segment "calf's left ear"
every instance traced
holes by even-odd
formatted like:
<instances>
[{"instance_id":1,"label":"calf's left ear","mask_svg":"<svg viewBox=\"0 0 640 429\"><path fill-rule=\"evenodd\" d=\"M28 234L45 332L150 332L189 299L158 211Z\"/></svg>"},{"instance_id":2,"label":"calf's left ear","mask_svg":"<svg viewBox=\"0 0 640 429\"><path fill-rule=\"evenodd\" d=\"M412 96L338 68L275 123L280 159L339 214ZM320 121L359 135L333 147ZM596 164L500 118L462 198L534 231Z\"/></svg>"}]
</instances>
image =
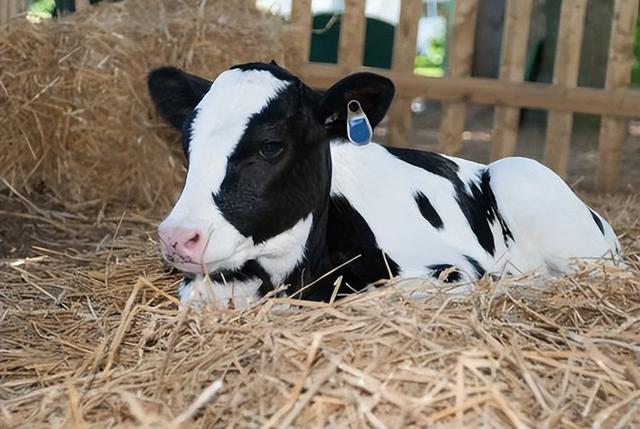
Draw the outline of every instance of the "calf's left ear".
<instances>
[{"instance_id":1,"label":"calf's left ear","mask_svg":"<svg viewBox=\"0 0 640 429\"><path fill-rule=\"evenodd\" d=\"M325 92L320 101L317 112L317 117L325 126L330 138L346 138L347 105L352 99L359 102L372 127L376 126L384 117L394 96L395 88L392 81L383 76L367 72L359 72L346 77L335 84Z\"/></svg>"},{"instance_id":2,"label":"calf's left ear","mask_svg":"<svg viewBox=\"0 0 640 429\"><path fill-rule=\"evenodd\" d=\"M211 81L189 74L179 69L172 67L162 67L152 70L148 76L148 88L152 99L161 116L171 125L177 129L181 129L184 122L187 117L195 108L210 88L212 83Z\"/></svg>"}]
</instances>

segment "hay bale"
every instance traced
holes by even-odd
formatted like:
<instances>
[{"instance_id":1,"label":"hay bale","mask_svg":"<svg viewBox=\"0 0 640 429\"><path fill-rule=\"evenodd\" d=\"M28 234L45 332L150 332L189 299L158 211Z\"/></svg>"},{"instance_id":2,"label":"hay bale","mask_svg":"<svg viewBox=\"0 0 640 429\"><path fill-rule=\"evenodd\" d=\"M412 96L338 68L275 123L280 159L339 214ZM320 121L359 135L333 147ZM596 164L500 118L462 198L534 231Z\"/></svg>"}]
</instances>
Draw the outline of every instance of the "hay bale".
<instances>
[{"instance_id":1,"label":"hay bale","mask_svg":"<svg viewBox=\"0 0 640 429\"><path fill-rule=\"evenodd\" d=\"M146 73L154 66L172 64L212 78L230 65L239 62L274 59L286 64L287 41L286 30L279 18L259 12L252 1L196 0L129 0L93 7L60 20L35 25L23 20L16 20L8 27L0 31L0 146L0 177L5 178L15 189L50 193L71 203L99 199L106 201L124 201L143 206L165 206L174 199L184 173L182 156L177 145L170 147L164 141L178 140L157 118L150 105L146 90Z\"/></svg>"}]
</instances>

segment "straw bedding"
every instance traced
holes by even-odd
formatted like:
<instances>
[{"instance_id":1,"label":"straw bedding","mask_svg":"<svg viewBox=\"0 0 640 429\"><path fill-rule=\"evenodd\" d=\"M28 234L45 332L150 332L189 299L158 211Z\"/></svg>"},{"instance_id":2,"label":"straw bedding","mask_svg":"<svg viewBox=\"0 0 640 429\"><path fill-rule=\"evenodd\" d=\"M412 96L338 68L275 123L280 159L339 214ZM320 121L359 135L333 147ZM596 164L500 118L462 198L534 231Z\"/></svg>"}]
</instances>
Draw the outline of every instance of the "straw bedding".
<instances>
[{"instance_id":1,"label":"straw bedding","mask_svg":"<svg viewBox=\"0 0 640 429\"><path fill-rule=\"evenodd\" d=\"M51 27L14 26L0 37L0 50L9 60L0 75L0 90L12 95L0 107L3 187L0 197L0 427L8 427L472 427L640 427L640 201L634 197L592 197L590 203L609 218L621 236L629 264L628 270L591 265L582 267L576 275L558 278L483 279L469 296L453 296L420 281L388 281L384 288L329 304L269 299L243 311L221 309L179 311L174 289L180 277L161 263L154 228L180 180L180 157L164 142L174 140L151 115L142 83L147 67L157 61L192 63L196 69L217 70L232 62L280 48L282 31L278 23L247 6L218 1L173 8L174 2L152 2L161 6L150 9L147 1L98 8L61 23L61 36ZM220 48L195 35L190 44L196 53L216 49L218 63L178 54L178 48L163 48L168 39L179 46L192 36L176 27L201 11L216 24L200 22L203 33L227 37ZM25 48L40 49L38 58L16 55ZM229 24L232 19L251 19L251 26ZM420 299L407 299L414 289L424 296ZM67 51L57 37L73 41ZM246 48L228 42L239 36ZM106 56L91 53L102 45Z\"/></svg>"},{"instance_id":2,"label":"straw bedding","mask_svg":"<svg viewBox=\"0 0 640 429\"><path fill-rule=\"evenodd\" d=\"M4 196L1 201L6 222L30 232L28 249L17 240L0 267L0 414L5 426L126 427L397 427L453 426L524 427L632 427L640 425L640 331L640 248L638 220L640 201L615 198L594 204L601 209L620 207L613 215L614 226L621 232L631 267L627 271L590 266L570 277L555 279L529 277L481 281L469 297L451 297L417 281L393 282L381 289L330 304L294 302L300 306L287 308L283 299L272 299L244 311L213 309L180 313L174 293L178 277L162 266L154 237L154 221L141 212L104 213L99 207L71 213ZM407 300L407 292L418 288L427 298Z\"/></svg>"}]
</instances>

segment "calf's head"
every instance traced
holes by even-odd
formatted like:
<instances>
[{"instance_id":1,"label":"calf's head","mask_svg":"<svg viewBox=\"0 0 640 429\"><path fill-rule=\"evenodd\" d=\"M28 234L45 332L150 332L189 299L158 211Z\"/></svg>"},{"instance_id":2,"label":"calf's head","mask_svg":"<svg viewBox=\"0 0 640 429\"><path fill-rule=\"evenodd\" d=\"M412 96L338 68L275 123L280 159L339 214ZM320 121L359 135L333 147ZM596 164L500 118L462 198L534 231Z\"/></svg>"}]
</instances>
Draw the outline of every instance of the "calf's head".
<instances>
[{"instance_id":1,"label":"calf's head","mask_svg":"<svg viewBox=\"0 0 640 429\"><path fill-rule=\"evenodd\" d=\"M283 274L302 259L314 216L327 208L331 181L330 140L345 139L346 133L347 102L354 99L359 101L373 127L383 118L393 95L393 85L388 79L369 73L354 74L337 83L324 94L315 92L290 73L275 64L252 63L231 67L212 82L170 67L156 69L147 77L150 94L159 112L168 123L182 131L183 148L189 165L184 188L172 211L159 227L163 255L168 262L186 272L212 272L237 269L250 260L258 260L271 272L281 270Z\"/></svg>"}]
</instances>

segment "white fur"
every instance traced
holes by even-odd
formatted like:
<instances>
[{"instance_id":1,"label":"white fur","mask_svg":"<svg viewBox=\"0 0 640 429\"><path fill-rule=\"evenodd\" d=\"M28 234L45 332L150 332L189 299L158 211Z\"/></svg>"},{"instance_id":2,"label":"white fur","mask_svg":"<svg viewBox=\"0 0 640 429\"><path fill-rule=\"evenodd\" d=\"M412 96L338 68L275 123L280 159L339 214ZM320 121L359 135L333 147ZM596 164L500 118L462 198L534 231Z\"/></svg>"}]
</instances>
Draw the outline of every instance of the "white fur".
<instances>
[{"instance_id":1,"label":"white fur","mask_svg":"<svg viewBox=\"0 0 640 429\"><path fill-rule=\"evenodd\" d=\"M500 159L490 164L491 184L499 210L514 235L515 245L511 247L510 265L522 272L534 270L541 267L552 273L571 271L577 259L610 258L618 253L619 245L617 239L608 223L602 219L605 232L604 236L596 225L587 206L577 197L560 177L543 165L530 159L518 157Z\"/></svg>"},{"instance_id":2,"label":"white fur","mask_svg":"<svg viewBox=\"0 0 640 429\"><path fill-rule=\"evenodd\" d=\"M266 271L270 273L273 285L279 285L286 277L302 260L306 250L305 246L313 223L313 215L309 214L306 218L302 219L291 228L259 245L254 246L254 252L249 259L256 259Z\"/></svg>"},{"instance_id":3,"label":"white fur","mask_svg":"<svg viewBox=\"0 0 640 429\"><path fill-rule=\"evenodd\" d=\"M236 282L222 283L214 282L203 274L198 274L195 279L187 283L183 283L179 288L180 302L182 307L186 307L191 306L197 308L204 307L210 305L221 308L245 308L259 300L260 296L258 292L261 282L259 279L245 282Z\"/></svg>"}]
</instances>

